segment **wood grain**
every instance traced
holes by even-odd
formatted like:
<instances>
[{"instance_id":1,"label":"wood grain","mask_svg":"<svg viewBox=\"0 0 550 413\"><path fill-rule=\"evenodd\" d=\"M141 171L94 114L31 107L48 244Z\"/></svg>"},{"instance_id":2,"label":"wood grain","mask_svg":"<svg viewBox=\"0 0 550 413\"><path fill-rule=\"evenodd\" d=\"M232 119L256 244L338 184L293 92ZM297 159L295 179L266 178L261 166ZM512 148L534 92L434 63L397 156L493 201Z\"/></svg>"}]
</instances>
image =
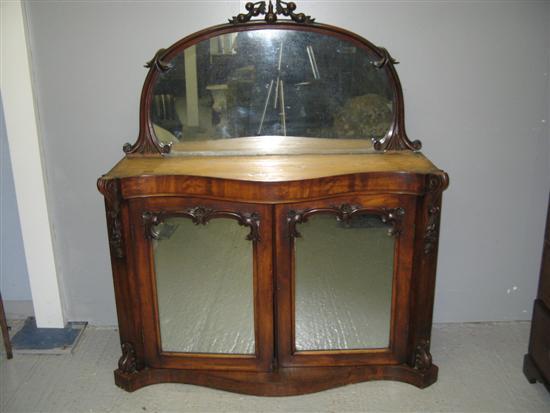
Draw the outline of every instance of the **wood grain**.
<instances>
[{"instance_id":1,"label":"wood grain","mask_svg":"<svg viewBox=\"0 0 550 413\"><path fill-rule=\"evenodd\" d=\"M383 154L327 155L260 156L200 157L169 156L161 157L144 157L124 158L108 173L103 177L107 179L124 178L142 176L153 176L174 175L197 176L259 182L278 182L313 179L317 178L350 174L373 173L401 173L399 172L427 174L439 171L423 154L410 152L392 152Z\"/></svg>"}]
</instances>

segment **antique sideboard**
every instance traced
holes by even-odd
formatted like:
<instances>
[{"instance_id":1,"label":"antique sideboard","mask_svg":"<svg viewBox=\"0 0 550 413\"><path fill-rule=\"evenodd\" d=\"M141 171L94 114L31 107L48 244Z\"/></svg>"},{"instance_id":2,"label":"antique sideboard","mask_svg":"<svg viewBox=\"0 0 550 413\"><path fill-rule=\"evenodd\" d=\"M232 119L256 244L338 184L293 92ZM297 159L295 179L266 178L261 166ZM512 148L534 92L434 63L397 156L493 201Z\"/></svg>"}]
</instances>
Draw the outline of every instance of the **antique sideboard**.
<instances>
[{"instance_id":1,"label":"antique sideboard","mask_svg":"<svg viewBox=\"0 0 550 413\"><path fill-rule=\"evenodd\" d=\"M232 18L229 23L199 31L158 52L149 64L140 104L140 131L137 141L124 147L125 157L97 182L104 197L122 353L115 375L116 384L129 392L153 383L182 382L255 395L296 395L374 379L403 381L422 388L436 382L438 369L432 362L430 344L442 193L448 185L448 176L422 154L420 141L410 141L405 132L403 94L391 54L358 35L339 28L317 23L309 16L297 12L295 3L274 2L247 3L246 12Z\"/></svg>"}]
</instances>

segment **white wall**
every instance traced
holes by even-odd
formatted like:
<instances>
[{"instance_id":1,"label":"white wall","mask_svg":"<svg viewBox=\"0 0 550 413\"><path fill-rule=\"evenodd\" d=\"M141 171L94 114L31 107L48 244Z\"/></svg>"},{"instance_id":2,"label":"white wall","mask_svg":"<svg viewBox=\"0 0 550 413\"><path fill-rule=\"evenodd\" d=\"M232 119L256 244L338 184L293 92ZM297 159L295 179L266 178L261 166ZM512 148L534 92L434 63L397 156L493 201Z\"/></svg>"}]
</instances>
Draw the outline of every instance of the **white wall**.
<instances>
[{"instance_id":1,"label":"white wall","mask_svg":"<svg viewBox=\"0 0 550 413\"><path fill-rule=\"evenodd\" d=\"M411 138L423 140L425 154L450 174L451 184L444 198L435 321L509 320L530 318L541 254L544 219L550 181L549 102L550 2L416 2L300 1L297 6L321 22L342 26L358 33L383 46L402 62L397 68L404 87L408 131ZM205 26L221 23L238 11L240 2L71 2L45 1L26 3L44 145L57 252L66 300L68 320L87 320L97 324L116 324L115 311L102 198L95 188L95 180L122 156L121 145L137 137L139 95L146 71L142 66L159 49Z\"/></svg>"}]
</instances>

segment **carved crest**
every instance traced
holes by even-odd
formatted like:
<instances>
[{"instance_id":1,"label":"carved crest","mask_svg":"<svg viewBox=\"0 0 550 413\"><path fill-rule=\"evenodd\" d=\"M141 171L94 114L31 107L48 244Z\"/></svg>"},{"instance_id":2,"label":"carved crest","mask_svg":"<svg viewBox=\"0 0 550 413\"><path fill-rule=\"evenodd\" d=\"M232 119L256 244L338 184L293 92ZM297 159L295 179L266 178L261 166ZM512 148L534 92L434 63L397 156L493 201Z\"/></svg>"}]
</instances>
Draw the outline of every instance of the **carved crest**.
<instances>
[{"instance_id":1,"label":"carved crest","mask_svg":"<svg viewBox=\"0 0 550 413\"><path fill-rule=\"evenodd\" d=\"M276 0L274 7L272 0L267 1L249 2L244 6L248 13L242 13L232 17L229 22L233 24L240 24L248 22L254 17L261 15L265 15L264 20L268 23L275 23L280 15L288 17L293 21L297 23L313 23L315 19L303 13L294 13L297 7L294 2L287 2L280 0Z\"/></svg>"}]
</instances>

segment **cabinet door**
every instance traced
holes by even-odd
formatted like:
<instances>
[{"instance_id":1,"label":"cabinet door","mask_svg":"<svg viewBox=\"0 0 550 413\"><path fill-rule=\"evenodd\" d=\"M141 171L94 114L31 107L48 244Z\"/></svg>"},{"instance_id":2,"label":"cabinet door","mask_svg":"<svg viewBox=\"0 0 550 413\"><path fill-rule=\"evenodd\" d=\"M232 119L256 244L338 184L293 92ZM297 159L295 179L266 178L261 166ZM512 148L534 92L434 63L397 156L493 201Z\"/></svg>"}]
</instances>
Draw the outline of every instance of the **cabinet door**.
<instances>
[{"instance_id":1,"label":"cabinet door","mask_svg":"<svg viewBox=\"0 0 550 413\"><path fill-rule=\"evenodd\" d=\"M411 274L412 270L415 208L414 198L407 195L372 195L343 197L277 206L276 212L277 262L276 288L277 304L278 352L280 364L284 366L398 364L405 362L407 348Z\"/></svg>"},{"instance_id":2,"label":"cabinet door","mask_svg":"<svg viewBox=\"0 0 550 413\"><path fill-rule=\"evenodd\" d=\"M134 228L137 250L137 265L141 289L143 334L146 363L153 367L201 369L270 370L273 353L272 209L262 205L224 202L195 198L158 197L138 200L132 208L134 222L140 222Z\"/></svg>"}]
</instances>

